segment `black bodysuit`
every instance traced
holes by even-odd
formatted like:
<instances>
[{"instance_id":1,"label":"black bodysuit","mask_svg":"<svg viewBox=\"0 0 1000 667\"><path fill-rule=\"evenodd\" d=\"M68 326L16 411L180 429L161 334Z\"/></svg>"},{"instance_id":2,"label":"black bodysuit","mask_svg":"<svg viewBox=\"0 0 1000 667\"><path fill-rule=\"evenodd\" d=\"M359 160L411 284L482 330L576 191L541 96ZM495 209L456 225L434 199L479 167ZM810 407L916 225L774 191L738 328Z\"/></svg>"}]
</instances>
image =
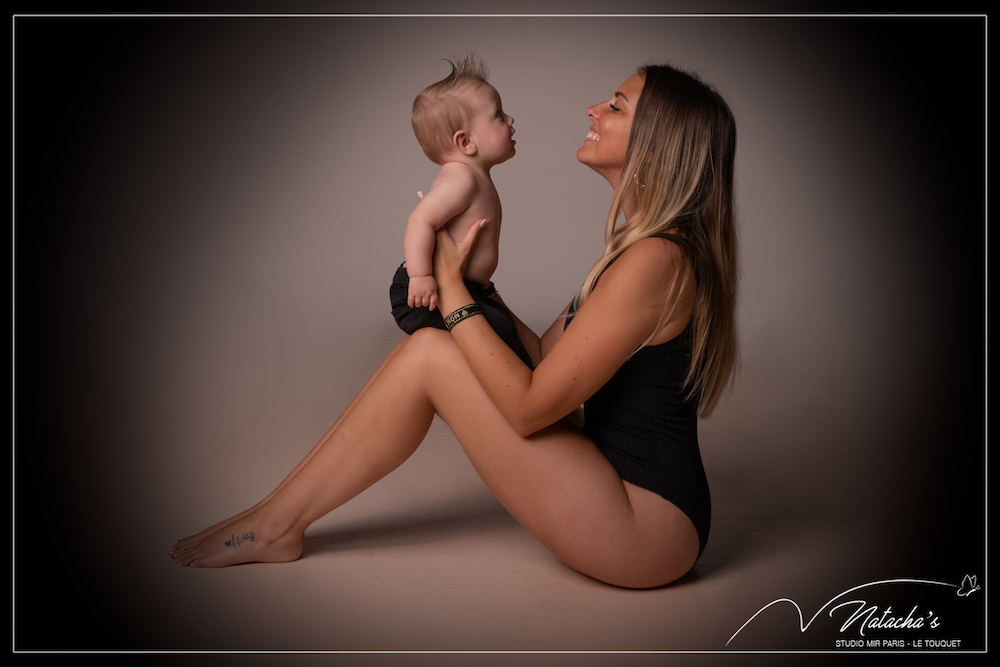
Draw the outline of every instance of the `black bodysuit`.
<instances>
[{"instance_id":1,"label":"black bodysuit","mask_svg":"<svg viewBox=\"0 0 1000 667\"><path fill-rule=\"evenodd\" d=\"M689 328L667 343L640 348L585 404L585 431L624 480L657 493L678 507L693 522L699 537L699 557L707 544L711 515L711 503L708 484L700 454L697 435L697 399L686 399L682 386L690 362L691 340ZM567 328L574 314L570 311L566 321Z\"/></svg>"}]
</instances>

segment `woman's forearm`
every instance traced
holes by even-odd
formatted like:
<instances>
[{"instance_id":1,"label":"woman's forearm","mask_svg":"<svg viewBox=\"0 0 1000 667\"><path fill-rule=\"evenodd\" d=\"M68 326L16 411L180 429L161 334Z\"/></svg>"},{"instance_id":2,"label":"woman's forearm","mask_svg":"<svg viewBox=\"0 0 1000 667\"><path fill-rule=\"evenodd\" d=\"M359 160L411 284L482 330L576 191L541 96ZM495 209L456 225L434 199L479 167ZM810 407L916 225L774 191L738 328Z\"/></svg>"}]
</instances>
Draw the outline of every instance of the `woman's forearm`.
<instances>
[{"instance_id":1,"label":"woman's forearm","mask_svg":"<svg viewBox=\"0 0 1000 667\"><path fill-rule=\"evenodd\" d=\"M525 436L534 431L524 432L527 427L522 403L531 386L532 372L499 336L482 316L474 316L463 320L455 325L451 332L453 338L462 352L475 376L492 401L515 430ZM461 280L455 280L453 276L440 276L439 281L439 301L443 315L447 315L460 308L473 303L471 295ZM537 336L534 349L538 349Z\"/></svg>"},{"instance_id":2,"label":"woman's forearm","mask_svg":"<svg viewBox=\"0 0 1000 667\"><path fill-rule=\"evenodd\" d=\"M533 365L537 366L543 357L539 336L535 333L517 317L511 313L514 319L519 339L522 345L528 353Z\"/></svg>"},{"instance_id":3,"label":"woman's forearm","mask_svg":"<svg viewBox=\"0 0 1000 667\"><path fill-rule=\"evenodd\" d=\"M491 297L503 305L511 315L515 324L519 340L527 352L534 366L539 364L543 356L541 351L540 338L530 328L521 321L507 305L500 296L498 292L494 292Z\"/></svg>"},{"instance_id":4,"label":"woman's forearm","mask_svg":"<svg viewBox=\"0 0 1000 667\"><path fill-rule=\"evenodd\" d=\"M581 401L576 399L576 391L587 391L587 385L571 375L575 371L566 364L561 365L561 381L535 381L536 374L522 362L520 358L495 332L484 317L476 315L463 319L452 326L451 334L481 386L504 417L518 434L527 436L557 421L573 410ZM457 244L442 230L436 236L434 256L435 275L438 285L439 306L443 315L448 315L466 306L475 305L462 277L469 252L482 224L475 227ZM540 340L532 345L540 357ZM527 336L529 344L538 338Z\"/></svg>"},{"instance_id":5,"label":"woman's forearm","mask_svg":"<svg viewBox=\"0 0 1000 667\"><path fill-rule=\"evenodd\" d=\"M565 324L571 304L568 304L559 316L541 336L539 345L541 358L546 357L560 338L565 328Z\"/></svg>"}]
</instances>

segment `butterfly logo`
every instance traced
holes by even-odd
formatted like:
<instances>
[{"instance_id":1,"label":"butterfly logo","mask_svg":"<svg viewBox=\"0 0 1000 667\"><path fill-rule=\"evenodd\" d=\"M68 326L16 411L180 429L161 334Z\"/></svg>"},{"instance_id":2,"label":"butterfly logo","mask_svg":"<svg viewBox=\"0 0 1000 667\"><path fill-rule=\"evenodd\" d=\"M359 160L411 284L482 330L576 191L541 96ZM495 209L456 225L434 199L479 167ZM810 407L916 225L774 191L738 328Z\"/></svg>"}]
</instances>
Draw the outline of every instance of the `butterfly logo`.
<instances>
[{"instance_id":1,"label":"butterfly logo","mask_svg":"<svg viewBox=\"0 0 1000 667\"><path fill-rule=\"evenodd\" d=\"M957 592L957 595L963 597L967 597L981 588L977 583L977 577L974 575L965 575Z\"/></svg>"}]
</instances>

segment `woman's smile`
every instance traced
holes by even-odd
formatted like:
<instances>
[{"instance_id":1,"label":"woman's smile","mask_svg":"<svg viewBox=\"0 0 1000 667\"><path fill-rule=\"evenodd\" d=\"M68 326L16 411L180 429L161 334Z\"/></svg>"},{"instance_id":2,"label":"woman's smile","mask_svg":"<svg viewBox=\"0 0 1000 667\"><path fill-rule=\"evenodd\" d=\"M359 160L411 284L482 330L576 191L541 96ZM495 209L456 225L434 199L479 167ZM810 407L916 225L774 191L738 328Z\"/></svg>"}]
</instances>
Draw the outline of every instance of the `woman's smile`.
<instances>
[{"instance_id":1,"label":"woman's smile","mask_svg":"<svg viewBox=\"0 0 1000 667\"><path fill-rule=\"evenodd\" d=\"M633 75L618 88L609 100L591 107L586 112L592 123L583 145L577 152L577 159L603 176L615 187L619 179L626 155L635 109L644 85L644 78L638 73Z\"/></svg>"}]
</instances>

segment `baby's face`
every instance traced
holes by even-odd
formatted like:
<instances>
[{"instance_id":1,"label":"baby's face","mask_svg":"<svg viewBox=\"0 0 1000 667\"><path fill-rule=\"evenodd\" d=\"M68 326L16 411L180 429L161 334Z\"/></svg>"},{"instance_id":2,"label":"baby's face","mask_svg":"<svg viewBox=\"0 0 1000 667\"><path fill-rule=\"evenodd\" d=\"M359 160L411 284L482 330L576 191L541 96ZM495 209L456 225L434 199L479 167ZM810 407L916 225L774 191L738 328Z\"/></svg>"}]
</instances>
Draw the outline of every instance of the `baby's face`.
<instances>
[{"instance_id":1,"label":"baby's face","mask_svg":"<svg viewBox=\"0 0 1000 667\"><path fill-rule=\"evenodd\" d=\"M473 110L473 114L469 132L476 144L478 157L490 166L504 162L515 154L515 142L512 138L514 131L513 125L514 119L503 112L500 96L490 84L468 85L464 92Z\"/></svg>"}]
</instances>

